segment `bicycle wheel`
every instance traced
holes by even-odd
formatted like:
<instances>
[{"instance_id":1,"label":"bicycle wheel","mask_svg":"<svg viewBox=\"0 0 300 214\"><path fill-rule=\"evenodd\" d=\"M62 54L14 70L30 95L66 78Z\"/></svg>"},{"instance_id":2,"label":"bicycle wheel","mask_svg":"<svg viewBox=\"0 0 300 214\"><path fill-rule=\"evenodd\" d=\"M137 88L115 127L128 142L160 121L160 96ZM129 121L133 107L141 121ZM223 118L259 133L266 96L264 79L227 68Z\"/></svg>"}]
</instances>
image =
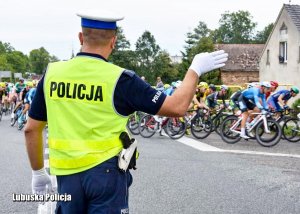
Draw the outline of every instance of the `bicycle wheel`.
<instances>
[{"instance_id":1,"label":"bicycle wheel","mask_svg":"<svg viewBox=\"0 0 300 214\"><path fill-rule=\"evenodd\" d=\"M191 132L194 137L198 139L203 139L209 136L212 131L213 125L210 117L206 115L197 115L191 122Z\"/></svg>"},{"instance_id":2,"label":"bicycle wheel","mask_svg":"<svg viewBox=\"0 0 300 214\"><path fill-rule=\"evenodd\" d=\"M139 123L136 113L132 114L131 114L128 119L127 123L127 127L130 132L134 135L138 135L139 133Z\"/></svg>"},{"instance_id":3,"label":"bicycle wheel","mask_svg":"<svg viewBox=\"0 0 300 214\"><path fill-rule=\"evenodd\" d=\"M291 118L287 120L286 120L282 128L282 130L284 138L290 142L300 142L300 121L296 118Z\"/></svg>"},{"instance_id":4,"label":"bicycle wheel","mask_svg":"<svg viewBox=\"0 0 300 214\"><path fill-rule=\"evenodd\" d=\"M139 123L139 125L138 127L140 135L146 138L149 138L153 136L157 130L159 126L159 124L152 115L146 115L142 117Z\"/></svg>"},{"instance_id":5,"label":"bicycle wheel","mask_svg":"<svg viewBox=\"0 0 300 214\"><path fill-rule=\"evenodd\" d=\"M168 136L173 139L178 139L182 137L184 135L187 128L187 123L185 119L185 118L180 117L182 118L169 118L167 124L166 123L166 128L165 130Z\"/></svg>"},{"instance_id":6,"label":"bicycle wheel","mask_svg":"<svg viewBox=\"0 0 300 214\"><path fill-rule=\"evenodd\" d=\"M222 113L223 114L218 115L214 120L214 130L219 136L221 131L220 129L220 126L226 117L227 119L228 115L229 117L230 115Z\"/></svg>"},{"instance_id":7,"label":"bicycle wheel","mask_svg":"<svg viewBox=\"0 0 300 214\"><path fill-rule=\"evenodd\" d=\"M267 119L267 124L269 131L270 132L266 132L265 128L264 123L265 122L261 121L257 124L255 131L255 135L257 142L261 145L265 147L269 147L274 146L280 141L282 133L281 127L280 126L275 120L271 119Z\"/></svg>"},{"instance_id":8,"label":"bicycle wheel","mask_svg":"<svg viewBox=\"0 0 300 214\"><path fill-rule=\"evenodd\" d=\"M233 115L225 118L220 127L220 133L222 140L226 142L227 143L232 144L236 143L241 139L240 135L240 131L241 127L239 123L237 127L236 124L237 126L238 117ZM236 126L234 129L232 128L235 126Z\"/></svg>"}]
</instances>

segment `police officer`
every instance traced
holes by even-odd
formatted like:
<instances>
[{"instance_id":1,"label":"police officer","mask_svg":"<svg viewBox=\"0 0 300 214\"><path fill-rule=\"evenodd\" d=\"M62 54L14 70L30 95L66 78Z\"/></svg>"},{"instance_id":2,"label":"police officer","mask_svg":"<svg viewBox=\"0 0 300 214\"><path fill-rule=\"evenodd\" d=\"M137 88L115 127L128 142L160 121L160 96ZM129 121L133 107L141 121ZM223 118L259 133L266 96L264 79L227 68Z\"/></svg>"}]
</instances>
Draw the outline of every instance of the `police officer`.
<instances>
[{"instance_id":1,"label":"police officer","mask_svg":"<svg viewBox=\"0 0 300 214\"><path fill-rule=\"evenodd\" d=\"M88 12L77 13L81 18L82 32L79 33L79 40L82 46L81 51L77 56L68 61L50 63L44 76L38 86L29 114L29 118L25 130L26 145L32 170L32 189L34 193L45 194L47 185L51 190L51 182L43 164L43 154L42 131L48 121L48 136L50 173L57 176L58 194L71 194L71 202L58 202L56 212L61 213L129 213L128 204L128 188L133 181L129 170L123 171L118 169L118 155L122 149L122 144L119 139L119 135L125 130L128 115L135 111L139 111L166 116L180 116L184 115L193 97L198 80L200 75L214 69L224 66L228 56L224 51L218 51L211 53L204 53L196 55L179 89L171 96L167 96L153 88L142 80L133 72L117 66L107 61L116 43L116 22L123 19L121 15L106 12Z\"/></svg>"}]
</instances>

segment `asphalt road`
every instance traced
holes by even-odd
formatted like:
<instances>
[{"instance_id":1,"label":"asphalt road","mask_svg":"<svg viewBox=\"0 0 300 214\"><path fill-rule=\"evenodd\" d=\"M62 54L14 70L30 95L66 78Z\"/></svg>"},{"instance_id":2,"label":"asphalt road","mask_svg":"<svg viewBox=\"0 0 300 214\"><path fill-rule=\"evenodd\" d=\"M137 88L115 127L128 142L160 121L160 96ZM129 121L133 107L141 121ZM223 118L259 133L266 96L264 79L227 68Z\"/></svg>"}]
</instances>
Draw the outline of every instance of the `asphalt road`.
<instances>
[{"instance_id":1,"label":"asphalt road","mask_svg":"<svg viewBox=\"0 0 300 214\"><path fill-rule=\"evenodd\" d=\"M132 172L134 181L130 189L130 213L137 214L157 214L180 213L188 214L211 213L261 213L280 214L284 213L300 214L300 143L294 144L283 141L271 148L265 148L253 141L242 141L233 145L224 144L217 135L213 134L203 141L194 141L200 145L209 145L221 151L200 150L189 145L191 137L182 138L180 142L157 134L148 140L137 136L139 143L140 157L138 161L138 169ZM23 132L9 126L9 117L4 117L0 124L0 167L1 171L0 196L0 213L37 213L37 203L31 202L12 202L12 193L31 193L31 171L25 149ZM252 154L237 153L234 151L252 151ZM278 156L281 154L286 154L291 156Z\"/></svg>"}]
</instances>

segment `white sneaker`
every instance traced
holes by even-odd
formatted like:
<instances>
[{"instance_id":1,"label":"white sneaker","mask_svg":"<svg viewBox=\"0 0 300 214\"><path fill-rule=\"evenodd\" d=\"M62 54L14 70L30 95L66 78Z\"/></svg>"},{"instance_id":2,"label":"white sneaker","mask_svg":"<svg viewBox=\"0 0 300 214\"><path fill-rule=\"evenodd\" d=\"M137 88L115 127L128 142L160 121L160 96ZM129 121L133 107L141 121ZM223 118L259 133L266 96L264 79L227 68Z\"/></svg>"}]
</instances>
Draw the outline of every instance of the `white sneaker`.
<instances>
[{"instance_id":1,"label":"white sneaker","mask_svg":"<svg viewBox=\"0 0 300 214\"><path fill-rule=\"evenodd\" d=\"M245 134L240 134L240 137L244 139L249 139L251 137L249 137Z\"/></svg>"}]
</instances>

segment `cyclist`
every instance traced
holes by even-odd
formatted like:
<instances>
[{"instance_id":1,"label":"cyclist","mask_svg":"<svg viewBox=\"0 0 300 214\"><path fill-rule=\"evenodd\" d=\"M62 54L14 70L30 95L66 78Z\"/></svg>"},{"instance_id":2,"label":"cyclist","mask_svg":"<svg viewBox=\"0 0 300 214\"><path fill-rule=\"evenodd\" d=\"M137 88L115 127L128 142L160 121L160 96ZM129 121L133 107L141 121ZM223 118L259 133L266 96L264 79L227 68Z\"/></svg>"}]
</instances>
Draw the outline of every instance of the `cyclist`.
<instances>
[{"instance_id":1,"label":"cyclist","mask_svg":"<svg viewBox=\"0 0 300 214\"><path fill-rule=\"evenodd\" d=\"M177 88L181 85L182 82L183 81L179 80L175 82L172 82L170 87L168 87L165 91L164 89L164 94L169 95L167 96L171 96Z\"/></svg>"},{"instance_id":2,"label":"cyclist","mask_svg":"<svg viewBox=\"0 0 300 214\"><path fill-rule=\"evenodd\" d=\"M32 82L27 82L26 84L26 88L28 87L30 88L28 92L25 95L23 103L24 101L24 108L22 112L22 114L19 118L19 124L25 122L25 116L29 109L36 92L36 82L34 81Z\"/></svg>"},{"instance_id":3,"label":"cyclist","mask_svg":"<svg viewBox=\"0 0 300 214\"><path fill-rule=\"evenodd\" d=\"M24 79L22 78L20 78L18 83L16 83L15 87L15 91L17 94L19 98L19 95L26 86L25 82L24 84Z\"/></svg>"},{"instance_id":4,"label":"cyclist","mask_svg":"<svg viewBox=\"0 0 300 214\"><path fill-rule=\"evenodd\" d=\"M268 100L268 99L272 92L273 92L277 89L279 85L277 81L270 81L271 86L271 90L268 92L267 92L266 96L266 100Z\"/></svg>"},{"instance_id":5,"label":"cyclist","mask_svg":"<svg viewBox=\"0 0 300 214\"><path fill-rule=\"evenodd\" d=\"M287 104L288 100L292 97L295 97L299 92L299 88L295 86L293 86L289 89L291 90L281 90L271 95L269 99L268 100L268 104L271 109L276 111L280 111L283 109L284 109L288 108Z\"/></svg>"},{"instance_id":6,"label":"cyclist","mask_svg":"<svg viewBox=\"0 0 300 214\"><path fill-rule=\"evenodd\" d=\"M260 86L261 87L251 87L243 91L239 98L239 106L242 112L241 132L240 136L245 139L249 139L245 132L246 123L250 112L252 111L255 112L262 112L268 110L268 106L266 102L266 93L269 92L271 87L270 82L262 82ZM247 111L250 110L249 112Z\"/></svg>"},{"instance_id":7,"label":"cyclist","mask_svg":"<svg viewBox=\"0 0 300 214\"><path fill-rule=\"evenodd\" d=\"M22 89L22 90L19 94L19 98L20 102L18 102L15 108L13 113L15 113L18 108L24 103L25 95L26 97L27 92L29 92L30 88L34 87L33 86L33 83L31 82L27 82L26 85L26 87ZM12 113L12 117L14 116ZM17 89L17 86L16 87Z\"/></svg>"},{"instance_id":8,"label":"cyclist","mask_svg":"<svg viewBox=\"0 0 300 214\"><path fill-rule=\"evenodd\" d=\"M208 84L205 82L200 82L197 87L196 90L195 97L194 95L193 101L195 105L194 108L197 107L202 108L209 109L209 108L205 103L206 98L209 93Z\"/></svg>"},{"instance_id":9,"label":"cyclist","mask_svg":"<svg viewBox=\"0 0 300 214\"><path fill-rule=\"evenodd\" d=\"M213 92L214 90L214 92L207 96L206 100L207 102L207 106L212 109L217 108L215 107L219 106L219 108L225 108L226 106L225 100L225 96L228 90L228 86L224 85L221 85L220 90L221 91L217 91L215 90L216 88L217 87L213 86L210 87ZM223 100L222 101L222 103L220 106L217 101L219 99Z\"/></svg>"},{"instance_id":10,"label":"cyclist","mask_svg":"<svg viewBox=\"0 0 300 214\"><path fill-rule=\"evenodd\" d=\"M240 110L239 102L239 98L243 91L242 89L239 90L233 93L230 97L230 105L232 109L238 109ZM259 87L257 83L251 83L247 84L247 89L254 87ZM239 111L235 114L238 115L239 115L240 112Z\"/></svg>"},{"instance_id":11,"label":"cyclist","mask_svg":"<svg viewBox=\"0 0 300 214\"><path fill-rule=\"evenodd\" d=\"M3 111L5 112L7 110L8 106L8 91L7 86L5 82L0 82L0 104L3 105Z\"/></svg>"}]
</instances>

